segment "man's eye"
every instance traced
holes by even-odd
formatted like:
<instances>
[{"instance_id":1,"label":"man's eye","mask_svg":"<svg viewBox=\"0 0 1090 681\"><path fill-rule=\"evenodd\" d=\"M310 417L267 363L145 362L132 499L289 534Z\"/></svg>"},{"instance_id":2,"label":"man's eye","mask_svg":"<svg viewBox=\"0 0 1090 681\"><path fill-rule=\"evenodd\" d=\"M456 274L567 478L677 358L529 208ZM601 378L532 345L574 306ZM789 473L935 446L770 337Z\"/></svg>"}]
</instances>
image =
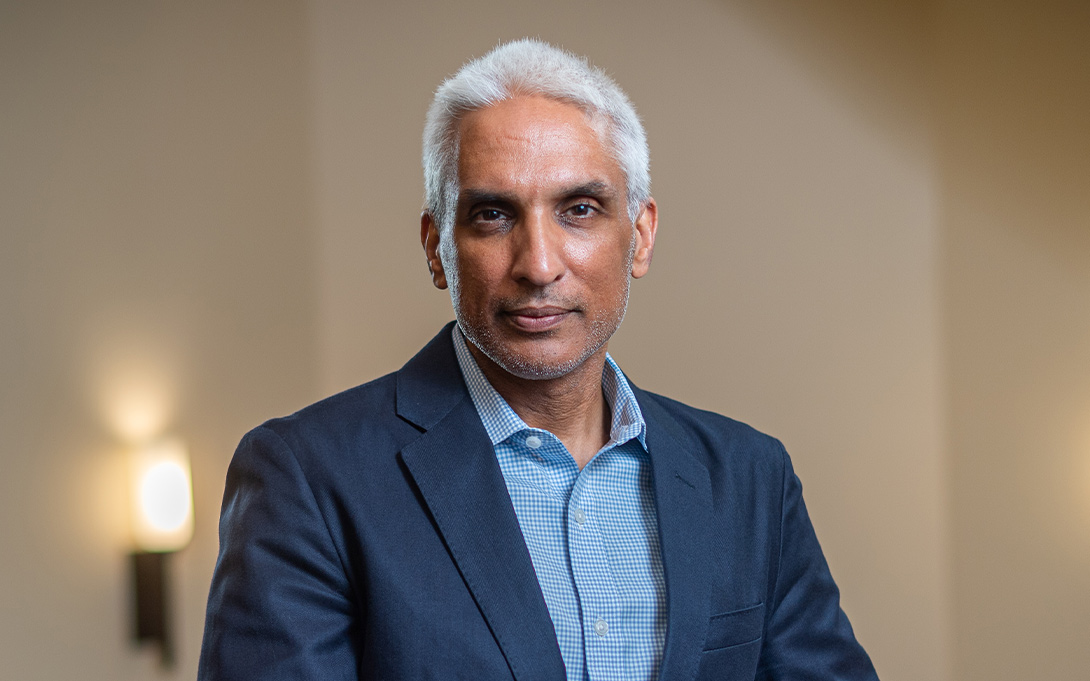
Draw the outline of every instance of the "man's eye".
<instances>
[{"instance_id":1,"label":"man's eye","mask_svg":"<svg viewBox=\"0 0 1090 681\"><path fill-rule=\"evenodd\" d=\"M477 215L477 219L485 221L494 221L503 219L503 215L500 211L493 209L483 209Z\"/></svg>"},{"instance_id":2,"label":"man's eye","mask_svg":"<svg viewBox=\"0 0 1090 681\"><path fill-rule=\"evenodd\" d=\"M592 205L584 203L580 203L569 208L569 213L577 217L583 217L591 215L596 210Z\"/></svg>"}]
</instances>

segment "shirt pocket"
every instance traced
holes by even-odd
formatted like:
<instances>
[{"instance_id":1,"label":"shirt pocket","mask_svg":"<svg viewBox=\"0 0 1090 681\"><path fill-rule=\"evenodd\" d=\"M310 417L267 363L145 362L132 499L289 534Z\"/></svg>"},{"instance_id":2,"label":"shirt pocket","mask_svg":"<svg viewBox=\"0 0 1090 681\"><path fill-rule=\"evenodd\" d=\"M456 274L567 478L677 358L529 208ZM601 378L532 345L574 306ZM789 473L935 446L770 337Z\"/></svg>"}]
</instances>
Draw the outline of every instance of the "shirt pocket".
<instances>
[{"instance_id":1,"label":"shirt pocket","mask_svg":"<svg viewBox=\"0 0 1090 681\"><path fill-rule=\"evenodd\" d=\"M756 642L762 638L763 632L765 605L761 603L756 605L742 609L717 615L710 618L704 648L705 652Z\"/></svg>"}]
</instances>

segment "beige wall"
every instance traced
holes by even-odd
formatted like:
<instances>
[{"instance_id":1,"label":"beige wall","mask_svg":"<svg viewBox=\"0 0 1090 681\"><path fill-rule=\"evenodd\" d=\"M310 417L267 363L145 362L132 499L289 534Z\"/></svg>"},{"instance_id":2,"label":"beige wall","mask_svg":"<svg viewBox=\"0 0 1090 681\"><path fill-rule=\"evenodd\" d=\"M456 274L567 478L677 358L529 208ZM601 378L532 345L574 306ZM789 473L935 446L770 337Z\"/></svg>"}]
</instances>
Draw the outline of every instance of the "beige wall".
<instances>
[{"instance_id":1,"label":"beige wall","mask_svg":"<svg viewBox=\"0 0 1090 681\"><path fill-rule=\"evenodd\" d=\"M1018 5L978 2L944 8L940 37L942 115L940 119L942 208L948 365L950 474L957 679L964 681L1087 678L1090 673L1090 5L1080 2L1050 2Z\"/></svg>"},{"instance_id":2,"label":"beige wall","mask_svg":"<svg viewBox=\"0 0 1090 681\"><path fill-rule=\"evenodd\" d=\"M259 421L317 397L314 250L306 180L304 44L299 3L261 1L247 6L210 2L0 3L0 349L0 678L24 681L67 679L108 680L161 678L154 655L133 650L129 643L124 414L133 400L151 409L159 430L185 438L192 456L196 510L195 541L175 560L179 660L174 678L194 678L207 589L217 546L215 527L228 457L242 432Z\"/></svg>"},{"instance_id":3,"label":"beige wall","mask_svg":"<svg viewBox=\"0 0 1090 681\"><path fill-rule=\"evenodd\" d=\"M416 237L421 194L418 148L423 115L433 87L464 60L507 38L533 34L592 56L627 88L647 123L662 226L652 274L634 286L631 311L611 349L639 385L742 419L783 439L794 456L815 522L854 624L884 680L1080 678L1090 666L1090 423L1090 128L1090 17L1079 3L745 0L476 2L288 0L244 3L0 2L0 93L0 149L0 533L0 677L134 679L161 677L150 654L132 651L126 638L125 527L118 406L135 394L163 406L162 429L189 440L195 476L197 536L177 562L180 630L178 678L194 678L206 590L216 548L214 525L229 453L245 428L326 394L397 368L452 315L445 295L431 288Z\"/></svg>"}]
</instances>

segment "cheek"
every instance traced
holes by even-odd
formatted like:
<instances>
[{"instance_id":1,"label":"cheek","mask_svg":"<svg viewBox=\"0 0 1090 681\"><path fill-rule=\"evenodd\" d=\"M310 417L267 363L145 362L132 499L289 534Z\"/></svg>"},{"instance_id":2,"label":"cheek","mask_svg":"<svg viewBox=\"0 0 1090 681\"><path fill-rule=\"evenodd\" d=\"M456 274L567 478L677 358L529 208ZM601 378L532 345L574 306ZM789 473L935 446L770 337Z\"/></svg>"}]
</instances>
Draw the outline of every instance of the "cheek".
<instances>
[{"instance_id":1,"label":"cheek","mask_svg":"<svg viewBox=\"0 0 1090 681\"><path fill-rule=\"evenodd\" d=\"M488 260L474 257L472 253L461 253L453 259L454 280L453 289L460 305L466 312L470 312L486 308L493 293L497 288L499 281L495 277L495 272L489 269Z\"/></svg>"},{"instance_id":2,"label":"cheek","mask_svg":"<svg viewBox=\"0 0 1090 681\"><path fill-rule=\"evenodd\" d=\"M610 292L616 287L618 281L627 281L630 272L635 243L635 238L626 239L615 236L595 243L584 242L575 245L569 250L570 262L573 267L585 273L584 279L589 282L594 282L596 290L598 285L607 287ZM605 294L607 290L602 288L601 293Z\"/></svg>"},{"instance_id":3,"label":"cheek","mask_svg":"<svg viewBox=\"0 0 1090 681\"><path fill-rule=\"evenodd\" d=\"M579 268L593 271L603 266L606 261L610 258L614 247L613 240L606 234L594 234L570 238L565 241L563 246L566 262L573 268Z\"/></svg>"}]
</instances>

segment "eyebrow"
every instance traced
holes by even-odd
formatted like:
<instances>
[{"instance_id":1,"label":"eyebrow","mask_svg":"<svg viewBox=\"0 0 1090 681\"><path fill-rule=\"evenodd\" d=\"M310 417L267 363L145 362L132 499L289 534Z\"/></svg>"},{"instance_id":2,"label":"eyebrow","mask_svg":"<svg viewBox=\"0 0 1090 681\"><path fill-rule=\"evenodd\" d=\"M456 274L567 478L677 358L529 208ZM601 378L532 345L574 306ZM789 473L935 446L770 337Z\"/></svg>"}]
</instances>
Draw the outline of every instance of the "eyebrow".
<instances>
[{"instance_id":1,"label":"eyebrow","mask_svg":"<svg viewBox=\"0 0 1090 681\"><path fill-rule=\"evenodd\" d=\"M485 190L475 189L464 189L459 193L458 202L458 206L467 206L485 203L498 203L507 204L514 203L513 197L507 194Z\"/></svg>"},{"instance_id":2,"label":"eyebrow","mask_svg":"<svg viewBox=\"0 0 1090 681\"><path fill-rule=\"evenodd\" d=\"M612 198L617 195L617 191L609 183L597 181L593 181L569 188L565 191L561 193L565 196L577 196L584 195L594 197L605 197Z\"/></svg>"},{"instance_id":3,"label":"eyebrow","mask_svg":"<svg viewBox=\"0 0 1090 681\"><path fill-rule=\"evenodd\" d=\"M458 206L469 206L483 203L514 204L518 202L516 196L511 194L480 189L468 188L461 191L458 200ZM617 196L617 192L610 183L598 181L591 181L562 189L558 194L565 197L580 196L585 196L605 198L613 198Z\"/></svg>"}]
</instances>

